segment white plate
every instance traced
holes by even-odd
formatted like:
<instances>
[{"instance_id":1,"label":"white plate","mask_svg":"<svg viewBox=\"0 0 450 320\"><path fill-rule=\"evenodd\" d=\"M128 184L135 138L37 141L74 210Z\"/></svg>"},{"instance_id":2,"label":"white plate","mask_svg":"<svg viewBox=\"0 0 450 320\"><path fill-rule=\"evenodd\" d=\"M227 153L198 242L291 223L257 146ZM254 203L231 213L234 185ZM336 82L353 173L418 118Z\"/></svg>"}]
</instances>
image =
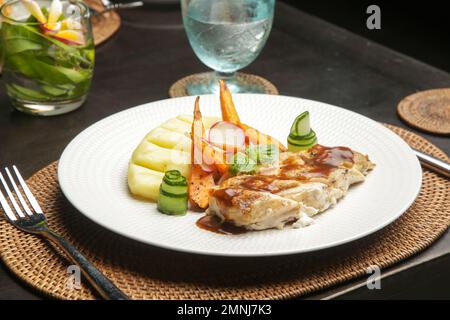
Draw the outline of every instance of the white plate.
<instances>
[{"instance_id":1,"label":"white plate","mask_svg":"<svg viewBox=\"0 0 450 320\"><path fill-rule=\"evenodd\" d=\"M130 194L127 187L127 165L132 152L147 132L164 121L179 114L190 114L193 109L194 97L189 97L157 101L126 110L103 119L80 133L66 148L59 162L58 175L61 188L68 199L81 213L100 225L124 236L149 244L175 250L212 255L237 256L265 256L306 252L336 246L369 235L394 221L411 205L418 194L421 184L421 167L409 146L399 137L378 123L354 112L319 102L290 97L246 94L233 96L242 120L282 141L286 140L293 119L303 111L309 110L313 127L321 144L332 146L343 145L369 155L376 166L363 183L352 187L346 196L333 208L316 217L315 225L300 229L270 230L227 236L213 233L198 228L194 223L201 215L191 212L182 217L167 216L158 212L155 204L136 200ZM200 105L204 115L219 115L220 111L218 96L202 96Z\"/></svg>"}]
</instances>

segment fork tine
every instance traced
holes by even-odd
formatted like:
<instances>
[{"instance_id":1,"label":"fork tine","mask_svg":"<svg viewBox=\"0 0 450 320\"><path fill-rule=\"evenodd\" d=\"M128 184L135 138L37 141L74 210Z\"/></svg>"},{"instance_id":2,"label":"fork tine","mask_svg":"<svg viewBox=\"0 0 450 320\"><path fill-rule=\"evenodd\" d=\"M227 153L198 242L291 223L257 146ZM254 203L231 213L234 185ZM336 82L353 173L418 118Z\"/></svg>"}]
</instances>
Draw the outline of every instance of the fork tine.
<instances>
[{"instance_id":1,"label":"fork tine","mask_svg":"<svg viewBox=\"0 0 450 320\"><path fill-rule=\"evenodd\" d=\"M14 179L11 174L9 169L6 166L5 170L9 178L11 184L22 206L25 211L29 216L33 215L33 213L30 209L28 205L23 197L21 192L18 187Z\"/></svg>"},{"instance_id":2,"label":"fork tine","mask_svg":"<svg viewBox=\"0 0 450 320\"><path fill-rule=\"evenodd\" d=\"M0 171L0 179L7 194L13 206L20 218L25 218L25 216L23 212L18 204L15 199L10 189L3 176Z\"/></svg>"},{"instance_id":3,"label":"fork tine","mask_svg":"<svg viewBox=\"0 0 450 320\"><path fill-rule=\"evenodd\" d=\"M12 221L16 221L17 219L8 203L1 190L0 191L0 203L8 219ZM3 180L2 178L2 182L3 184ZM0 174L1 176L1 172Z\"/></svg>"},{"instance_id":4,"label":"fork tine","mask_svg":"<svg viewBox=\"0 0 450 320\"><path fill-rule=\"evenodd\" d=\"M43 214L43 212L40 206L30 190L27 185L20 173L15 165L13 165L13 168L15 173L22 188L23 189L28 200L31 205L36 212L36 213Z\"/></svg>"}]
</instances>

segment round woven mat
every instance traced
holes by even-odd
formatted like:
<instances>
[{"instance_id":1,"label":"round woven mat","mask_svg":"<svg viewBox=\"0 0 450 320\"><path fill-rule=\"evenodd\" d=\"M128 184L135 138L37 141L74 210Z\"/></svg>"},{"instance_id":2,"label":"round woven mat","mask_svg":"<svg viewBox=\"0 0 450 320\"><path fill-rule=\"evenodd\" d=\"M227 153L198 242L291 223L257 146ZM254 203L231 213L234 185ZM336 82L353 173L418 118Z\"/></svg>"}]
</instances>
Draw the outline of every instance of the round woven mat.
<instances>
[{"instance_id":1,"label":"round woven mat","mask_svg":"<svg viewBox=\"0 0 450 320\"><path fill-rule=\"evenodd\" d=\"M96 46L104 42L111 37L117 32L120 27L121 23L121 18L116 12L112 10L98 16L92 16L91 21L93 30L94 42ZM104 10L104 6L100 0L84 0L88 6L100 12Z\"/></svg>"},{"instance_id":2,"label":"round woven mat","mask_svg":"<svg viewBox=\"0 0 450 320\"><path fill-rule=\"evenodd\" d=\"M391 225L368 237L340 247L307 254L268 258L239 258L211 257L175 252L144 245L121 237L97 226L72 208L61 194L56 178L57 163L53 163L38 172L28 179L28 183L46 213L51 227L71 241L101 270L125 292L135 299L239 299L286 298L302 295L323 289L350 279L366 275L367 267L375 264L383 268L394 264L415 254L424 249L440 236L450 226L450 182L427 170L423 174L423 184L420 194L410 209ZM31 286L52 297L68 299L92 299L96 297L83 280L80 290L67 288L67 268L69 264L59 252L46 242L37 237L20 232L5 221L0 220L0 255L6 265L21 279ZM419 136L400 128L388 126L416 148L447 161L448 157L438 148Z\"/></svg>"},{"instance_id":3,"label":"round woven mat","mask_svg":"<svg viewBox=\"0 0 450 320\"><path fill-rule=\"evenodd\" d=\"M170 87L169 91L169 95L171 98L187 96L189 95L187 92L187 88L190 83L207 81L211 78L209 76L212 72L205 72L203 73L199 73L187 76L177 81ZM277 88L271 82L266 79L256 75L248 74L240 72L236 72L236 77L238 80L248 82L246 83L257 85L264 88L264 94L278 95L279 93Z\"/></svg>"},{"instance_id":4,"label":"round woven mat","mask_svg":"<svg viewBox=\"0 0 450 320\"><path fill-rule=\"evenodd\" d=\"M433 133L440 134L450 134L450 88L448 89L437 89L420 92L411 95L403 99L399 104L397 109L400 117L411 126Z\"/></svg>"}]
</instances>

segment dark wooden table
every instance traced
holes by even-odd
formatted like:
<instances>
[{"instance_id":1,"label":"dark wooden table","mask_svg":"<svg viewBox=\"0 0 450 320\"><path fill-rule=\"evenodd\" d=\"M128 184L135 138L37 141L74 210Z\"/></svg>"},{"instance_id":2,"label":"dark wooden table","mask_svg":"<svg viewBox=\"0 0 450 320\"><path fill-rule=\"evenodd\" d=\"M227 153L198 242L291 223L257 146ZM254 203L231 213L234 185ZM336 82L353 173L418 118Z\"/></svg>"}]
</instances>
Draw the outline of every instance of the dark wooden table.
<instances>
[{"instance_id":1,"label":"dark wooden table","mask_svg":"<svg viewBox=\"0 0 450 320\"><path fill-rule=\"evenodd\" d=\"M16 164L27 176L60 157L65 146L81 131L95 122L116 112L144 103L166 98L169 86L178 79L189 74L207 70L194 55L188 43L182 24L179 7L147 7L142 10L122 11L123 26L116 36L97 49L95 74L92 89L88 100L82 108L70 114L49 118L32 117L13 111L3 89L0 93L0 165ZM365 39L283 4L278 4L273 29L267 44L260 57L245 70L270 79L279 89L281 94L323 101L350 109L376 120L406 127L396 116L396 104L405 96L420 90L450 86L450 74L434 68ZM447 232L439 241L419 255L383 272L382 290L365 290L365 279L348 283L307 298L425 298L429 297L450 298L450 278L448 272L450 265L450 232ZM41 297L18 281L4 266L0 264L0 299L37 299ZM448 138L421 134L448 153L450 149Z\"/></svg>"}]
</instances>

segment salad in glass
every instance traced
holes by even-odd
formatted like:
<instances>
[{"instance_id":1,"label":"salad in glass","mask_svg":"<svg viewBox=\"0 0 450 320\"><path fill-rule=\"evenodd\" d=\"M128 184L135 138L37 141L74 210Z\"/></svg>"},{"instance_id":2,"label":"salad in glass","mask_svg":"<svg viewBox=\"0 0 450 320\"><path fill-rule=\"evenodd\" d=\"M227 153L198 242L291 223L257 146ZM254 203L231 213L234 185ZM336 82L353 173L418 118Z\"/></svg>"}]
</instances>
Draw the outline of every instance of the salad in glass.
<instances>
[{"instance_id":1,"label":"salad in glass","mask_svg":"<svg viewBox=\"0 0 450 320\"><path fill-rule=\"evenodd\" d=\"M89 16L89 10L85 4L78 0L14 0L6 3L0 8L2 18L1 35L3 58L3 78L9 95L15 108L32 114L51 115L68 112L81 106L87 95L91 82L94 64L94 46Z\"/></svg>"}]
</instances>

